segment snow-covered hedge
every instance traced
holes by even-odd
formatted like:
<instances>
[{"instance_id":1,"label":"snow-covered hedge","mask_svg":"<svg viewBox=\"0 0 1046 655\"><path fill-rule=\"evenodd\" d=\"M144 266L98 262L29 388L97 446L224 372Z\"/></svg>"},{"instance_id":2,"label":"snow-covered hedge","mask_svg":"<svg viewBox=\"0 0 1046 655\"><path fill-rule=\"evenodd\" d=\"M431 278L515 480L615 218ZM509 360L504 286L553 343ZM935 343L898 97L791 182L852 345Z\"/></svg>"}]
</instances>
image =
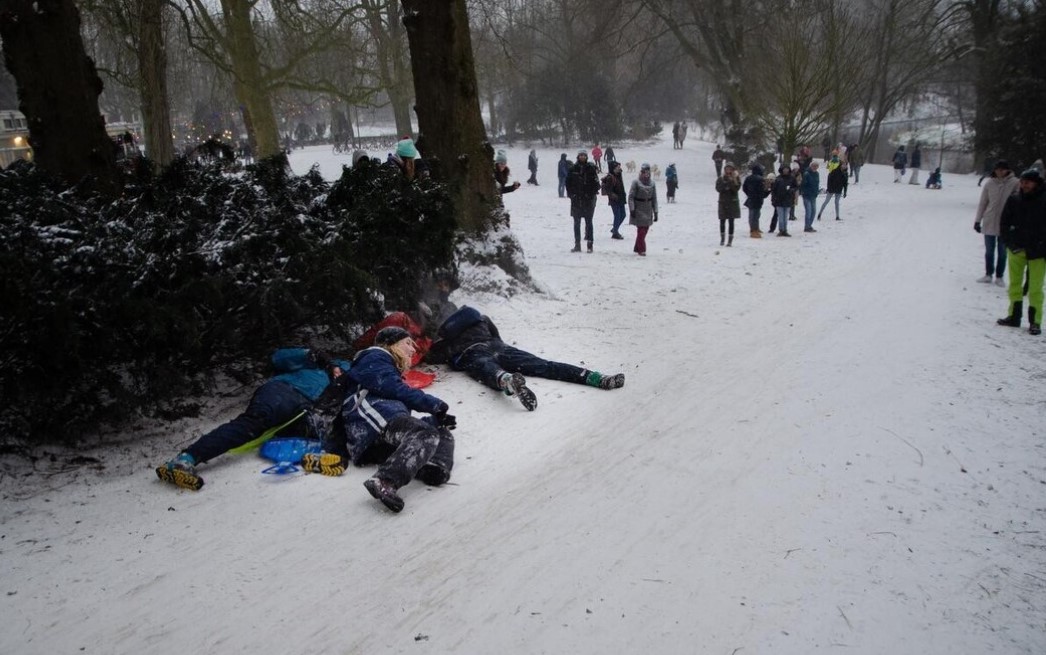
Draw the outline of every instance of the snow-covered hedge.
<instances>
[{"instance_id":1,"label":"snow-covered hedge","mask_svg":"<svg viewBox=\"0 0 1046 655\"><path fill-rule=\"evenodd\" d=\"M408 183L397 171L367 162L328 185L315 170L299 178L290 174L285 157L277 157L232 176L214 165L177 161L157 179L138 180L116 202L63 187L23 161L0 173L0 370L0 441L26 438L32 441L71 438L103 421L118 420L140 410L177 406L179 396L200 391L218 367L263 360L274 346L300 342L303 334L341 341L350 338L352 327L379 318L386 309L411 309L417 301L419 279L426 271L452 266L455 221L449 195L435 182Z\"/></svg>"}]
</instances>

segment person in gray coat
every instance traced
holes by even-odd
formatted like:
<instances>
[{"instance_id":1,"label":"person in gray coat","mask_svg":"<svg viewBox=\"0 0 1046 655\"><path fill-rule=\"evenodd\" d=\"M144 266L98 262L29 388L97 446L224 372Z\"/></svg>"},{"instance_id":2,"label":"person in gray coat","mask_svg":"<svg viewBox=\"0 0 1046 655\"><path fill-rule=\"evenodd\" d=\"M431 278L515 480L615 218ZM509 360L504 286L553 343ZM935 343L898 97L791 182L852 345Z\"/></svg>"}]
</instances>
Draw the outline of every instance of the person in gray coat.
<instances>
[{"instance_id":1,"label":"person in gray coat","mask_svg":"<svg viewBox=\"0 0 1046 655\"><path fill-rule=\"evenodd\" d=\"M658 221L658 210L656 186L651 177L651 166L647 163L642 163L639 177L633 181L628 194L628 200L630 224L637 226L637 234L633 252L641 256L646 256L646 236L652 223Z\"/></svg>"},{"instance_id":2,"label":"person in gray coat","mask_svg":"<svg viewBox=\"0 0 1046 655\"><path fill-rule=\"evenodd\" d=\"M985 247L985 275L976 281L990 284L993 280L997 286L1006 286L1003 277L1006 266L1006 249L1000 238L1000 218L1007 199L1018 191L1019 182L1006 160L1000 160L995 163L991 176L983 187L976 214L974 228L976 232L983 234Z\"/></svg>"}]
</instances>

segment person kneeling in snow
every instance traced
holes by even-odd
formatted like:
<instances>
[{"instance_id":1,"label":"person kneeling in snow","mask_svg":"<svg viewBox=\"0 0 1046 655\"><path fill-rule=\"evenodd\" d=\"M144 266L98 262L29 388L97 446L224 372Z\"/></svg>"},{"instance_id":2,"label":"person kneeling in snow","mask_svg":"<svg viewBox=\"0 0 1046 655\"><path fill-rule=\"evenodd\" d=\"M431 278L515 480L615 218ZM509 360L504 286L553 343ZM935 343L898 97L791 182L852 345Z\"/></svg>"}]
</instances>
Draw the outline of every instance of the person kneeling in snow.
<instances>
[{"instance_id":1,"label":"person kneeling in snow","mask_svg":"<svg viewBox=\"0 0 1046 655\"><path fill-rule=\"evenodd\" d=\"M527 410L532 411L537 408L537 398L526 385L525 375L588 385L608 390L623 387L625 380L624 374L607 375L568 364L546 360L506 344L490 318L467 306L463 306L440 326L426 360L433 364L448 363L455 370L466 372L469 376L492 389L501 391L510 396L515 395Z\"/></svg>"},{"instance_id":2,"label":"person kneeling in snow","mask_svg":"<svg viewBox=\"0 0 1046 655\"><path fill-rule=\"evenodd\" d=\"M408 386L401 377L411 366L415 345L408 331L400 327L391 326L381 329L374 338L374 345L357 353L345 378L346 398L341 411L341 430L336 430L325 446L325 452L305 455L301 464L306 471L338 476L343 472L349 459L357 466L373 463L382 463L375 475L363 483L369 493L391 510L399 513L405 504L396 491L416 477L427 485L438 486L449 480L453 464L454 440L449 431L456 427L456 418L448 413L448 405L440 399ZM431 414L423 419L412 416L411 410Z\"/></svg>"},{"instance_id":3,"label":"person kneeling in snow","mask_svg":"<svg viewBox=\"0 0 1046 655\"><path fill-rule=\"evenodd\" d=\"M185 489L199 490L205 483L196 470L196 466L256 439L269 430L278 426L297 427L309 418L308 411L329 394L338 392L335 382L351 365L347 362L331 358L321 351L302 348L284 348L276 351L271 357L274 368L278 374L257 389L244 412L231 421L209 432L185 449L176 457L154 470L160 479Z\"/></svg>"}]
</instances>

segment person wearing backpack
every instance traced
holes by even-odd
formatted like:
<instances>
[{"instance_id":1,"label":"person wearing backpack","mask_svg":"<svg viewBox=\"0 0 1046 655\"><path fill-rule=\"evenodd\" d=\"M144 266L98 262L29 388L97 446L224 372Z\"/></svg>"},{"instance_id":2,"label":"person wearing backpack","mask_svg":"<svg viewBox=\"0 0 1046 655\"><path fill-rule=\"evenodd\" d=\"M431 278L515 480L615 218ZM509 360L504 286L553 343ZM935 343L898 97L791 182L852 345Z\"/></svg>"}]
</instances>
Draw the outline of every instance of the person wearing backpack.
<instances>
[{"instance_id":1,"label":"person wearing backpack","mask_svg":"<svg viewBox=\"0 0 1046 655\"><path fill-rule=\"evenodd\" d=\"M199 490L205 482L196 470L197 466L260 437L268 430L283 425L303 431L310 431L308 411L330 396L340 393L336 382L351 367L347 361L332 358L320 350L301 348L284 348L276 351L271 359L276 375L260 386L252 396L245 411L235 418L207 433L183 450L173 459L154 469L159 479L184 489Z\"/></svg>"},{"instance_id":2,"label":"person wearing backpack","mask_svg":"<svg viewBox=\"0 0 1046 655\"><path fill-rule=\"evenodd\" d=\"M679 185L678 182L678 176L676 167L674 163L670 163L665 172L666 180L666 201L669 203L675 203L675 193Z\"/></svg>"},{"instance_id":3,"label":"person wearing backpack","mask_svg":"<svg viewBox=\"0 0 1046 655\"><path fill-rule=\"evenodd\" d=\"M613 224L611 230L611 239L620 240L624 238L620 233L619 229L624 220L626 213L626 195L624 187L622 170L619 162L614 161L611 167L611 171L601 181L601 193L608 197L608 202L613 214Z\"/></svg>"}]
</instances>

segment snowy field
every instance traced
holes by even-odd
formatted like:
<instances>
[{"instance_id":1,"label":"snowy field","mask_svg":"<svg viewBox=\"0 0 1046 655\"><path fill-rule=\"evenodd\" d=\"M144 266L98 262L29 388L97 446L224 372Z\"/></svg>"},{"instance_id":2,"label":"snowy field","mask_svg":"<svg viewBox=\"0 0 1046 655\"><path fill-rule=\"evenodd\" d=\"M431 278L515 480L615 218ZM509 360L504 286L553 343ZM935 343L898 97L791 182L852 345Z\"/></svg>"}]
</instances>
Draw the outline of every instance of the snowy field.
<instances>
[{"instance_id":1,"label":"snowy field","mask_svg":"<svg viewBox=\"0 0 1046 655\"><path fill-rule=\"evenodd\" d=\"M215 413L111 451L88 452L103 464L23 478L7 469L0 520L0 654L88 653L577 654L1046 653L1046 339L994 324L1007 311L1004 288L974 283L983 273L983 244L973 228L977 176L945 175L943 192L892 183L892 170L867 165L835 222L830 207L814 235L793 226L793 238L750 239L742 219L732 248L719 247L711 144L689 140L680 152L668 141L641 147L614 146L619 160L678 165L681 186L677 205L662 204L645 259L632 254L633 227L622 242L609 239L610 209L600 202L594 254L573 254L568 201L557 198L555 163L562 149L539 148L539 187L524 186L505 201L542 294L510 298L454 296L492 316L509 342L547 357L628 375L624 389L609 391L534 379L540 406L532 413L455 372L444 372L430 391L448 401L459 420L453 484L435 490L414 483L402 491L407 509L393 516L362 489L370 470L351 470L341 478L260 476L260 459L226 456L200 469L208 484L196 494L158 483L151 468L242 407L249 389L215 400ZM298 173L317 161L325 177L337 177L348 158L318 147L292 153ZM508 150L514 178L525 183L527 145Z\"/></svg>"}]
</instances>

